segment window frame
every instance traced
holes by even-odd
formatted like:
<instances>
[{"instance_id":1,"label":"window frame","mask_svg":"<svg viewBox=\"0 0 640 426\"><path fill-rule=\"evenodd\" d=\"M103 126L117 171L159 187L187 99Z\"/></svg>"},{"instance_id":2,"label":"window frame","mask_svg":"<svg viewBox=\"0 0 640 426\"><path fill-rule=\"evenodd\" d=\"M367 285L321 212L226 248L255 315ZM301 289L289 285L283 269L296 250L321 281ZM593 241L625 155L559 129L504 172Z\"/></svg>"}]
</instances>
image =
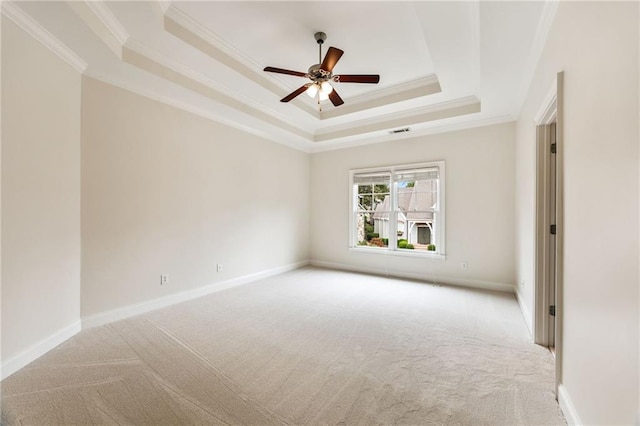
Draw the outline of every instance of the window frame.
<instances>
[{"instance_id":1,"label":"window frame","mask_svg":"<svg viewBox=\"0 0 640 426\"><path fill-rule=\"evenodd\" d=\"M349 250L354 252L438 259L443 261L446 257L446 214L445 191L445 160L437 160L428 162L366 168L349 170ZM397 228L398 207L397 209L398 189L396 175L411 170L433 168L438 168L437 217L437 226L438 230L435 234L436 251L432 252L401 249L397 248L397 236L393 237L396 232L390 232L388 247L379 247L359 246L356 236L356 218L358 213L356 200L358 193L355 189L354 176L362 174L390 173L390 200L391 208L390 215L393 219L389 224L393 223Z\"/></svg>"}]
</instances>

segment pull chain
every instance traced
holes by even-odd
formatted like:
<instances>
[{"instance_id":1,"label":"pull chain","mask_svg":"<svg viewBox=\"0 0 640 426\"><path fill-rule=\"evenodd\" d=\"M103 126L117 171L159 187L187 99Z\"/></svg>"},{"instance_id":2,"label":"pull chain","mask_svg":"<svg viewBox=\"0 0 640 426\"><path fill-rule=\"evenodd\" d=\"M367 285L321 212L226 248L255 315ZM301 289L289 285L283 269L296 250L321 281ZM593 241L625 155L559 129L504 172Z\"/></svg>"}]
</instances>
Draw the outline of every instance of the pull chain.
<instances>
[{"instance_id":1,"label":"pull chain","mask_svg":"<svg viewBox=\"0 0 640 426\"><path fill-rule=\"evenodd\" d=\"M321 65L322 63L322 45L324 40L316 40L318 41L319 51L319 59L318 64ZM319 112L322 112L322 107L320 101L320 87L318 87L317 99L317 103L319 110ZM318 83L313 83L316 84Z\"/></svg>"}]
</instances>

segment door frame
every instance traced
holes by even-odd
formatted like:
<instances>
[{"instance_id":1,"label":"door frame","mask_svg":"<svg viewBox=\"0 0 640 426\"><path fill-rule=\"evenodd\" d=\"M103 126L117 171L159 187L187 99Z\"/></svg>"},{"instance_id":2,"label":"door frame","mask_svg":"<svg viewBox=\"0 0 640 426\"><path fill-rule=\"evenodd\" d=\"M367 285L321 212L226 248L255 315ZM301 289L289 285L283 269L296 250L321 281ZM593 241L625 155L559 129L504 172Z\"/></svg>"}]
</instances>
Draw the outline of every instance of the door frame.
<instances>
[{"instance_id":1,"label":"door frame","mask_svg":"<svg viewBox=\"0 0 640 426\"><path fill-rule=\"evenodd\" d=\"M536 127L536 179L535 222L534 313L533 317L534 339L535 343L548 347L551 342L549 308L551 297L549 293L549 257L550 225L548 212L549 200L550 139L549 134L551 124L556 123L556 151L555 155L556 173L555 204L556 208L555 261L555 324L554 328L555 342L555 368L556 396L562 375L562 352L563 284L562 280L563 274L563 163L563 72L559 72L549 93L534 120Z\"/></svg>"}]
</instances>

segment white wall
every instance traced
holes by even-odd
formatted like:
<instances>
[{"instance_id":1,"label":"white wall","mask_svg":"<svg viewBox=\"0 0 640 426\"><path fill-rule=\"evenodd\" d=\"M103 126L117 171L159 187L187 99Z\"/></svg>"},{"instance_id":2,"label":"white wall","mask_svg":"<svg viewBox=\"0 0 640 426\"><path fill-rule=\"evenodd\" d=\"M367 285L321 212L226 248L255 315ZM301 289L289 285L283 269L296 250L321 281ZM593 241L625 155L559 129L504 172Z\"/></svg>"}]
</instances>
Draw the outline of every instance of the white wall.
<instances>
[{"instance_id":1,"label":"white wall","mask_svg":"<svg viewBox=\"0 0 640 426\"><path fill-rule=\"evenodd\" d=\"M60 332L79 323L80 315L80 119L81 76L68 65L14 24L3 16L2 29L2 304L2 367L11 369L16 358Z\"/></svg>"},{"instance_id":2,"label":"white wall","mask_svg":"<svg viewBox=\"0 0 640 426\"><path fill-rule=\"evenodd\" d=\"M427 279L435 278L448 283L506 289L511 289L515 281L514 232L514 147L515 131L513 123L426 136L314 154L311 161L311 259L317 264ZM446 160L446 261L352 252L349 248L349 170L377 166L426 162L434 160ZM468 270L462 270L459 264L464 261L468 262Z\"/></svg>"},{"instance_id":3,"label":"white wall","mask_svg":"<svg viewBox=\"0 0 640 426\"><path fill-rule=\"evenodd\" d=\"M576 411L577 417L585 424L628 424L639 421L639 288L639 222L638 95L639 62L638 2L561 2L517 126L516 173L518 280L526 282L520 293L528 309L533 312L534 193L535 187L535 127L533 120L558 71L565 70L564 185L564 338L561 381Z\"/></svg>"},{"instance_id":4,"label":"white wall","mask_svg":"<svg viewBox=\"0 0 640 426\"><path fill-rule=\"evenodd\" d=\"M309 155L245 133L89 78L84 78L82 106L83 118L82 145L82 318L183 291L307 260L309 233ZM170 282L164 286L160 285L160 274L168 274ZM216 272L217 262L224 266L223 272Z\"/></svg>"}]
</instances>

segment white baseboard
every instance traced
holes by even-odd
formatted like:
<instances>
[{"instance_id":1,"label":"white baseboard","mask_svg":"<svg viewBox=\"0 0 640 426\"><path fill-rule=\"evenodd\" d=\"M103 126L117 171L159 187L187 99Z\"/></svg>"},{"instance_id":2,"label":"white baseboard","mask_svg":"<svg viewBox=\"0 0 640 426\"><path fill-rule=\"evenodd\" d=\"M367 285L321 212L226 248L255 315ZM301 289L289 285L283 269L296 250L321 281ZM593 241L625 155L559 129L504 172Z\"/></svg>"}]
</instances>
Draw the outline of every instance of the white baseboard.
<instances>
[{"instance_id":1,"label":"white baseboard","mask_svg":"<svg viewBox=\"0 0 640 426\"><path fill-rule=\"evenodd\" d=\"M212 284L195 289L177 293L159 298L119 308L82 318L82 329L86 329L106 324L158 309L204 296L212 293L234 287L303 267L309 265L309 261L305 260L255 273Z\"/></svg>"},{"instance_id":2,"label":"white baseboard","mask_svg":"<svg viewBox=\"0 0 640 426\"><path fill-rule=\"evenodd\" d=\"M428 282L435 282L442 284L498 291L513 293L515 292L515 288L513 284L502 283L443 276L437 275L431 275L427 276L424 274L412 272L387 270L378 268L364 267L338 263L315 260L311 260L311 265L325 268L372 274L377 275L411 279Z\"/></svg>"},{"instance_id":3,"label":"white baseboard","mask_svg":"<svg viewBox=\"0 0 640 426\"><path fill-rule=\"evenodd\" d=\"M81 321L76 321L70 325L56 332L50 336L42 340L26 350L3 363L0 376L3 380L62 343L81 331Z\"/></svg>"},{"instance_id":4,"label":"white baseboard","mask_svg":"<svg viewBox=\"0 0 640 426\"><path fill-rule=\"evenodd\" d=\"M560 384L558 388L558 401L561 409L569 426L582 426L582 423L574 406L564 385Z\"/></svg>"},{"instance_id":5,"label":"white baseboard","mask_svg":"<svg viewBox=\"0 0 640 426\"><path fill-rule=\"evenodd\" d=\"M516 290L516 298L522 314L530 334L530 335L533 340L533 332L532 317L530 311L526 305L523 301L521 296L519 290Z\"/></svg>"}]
</instances>

